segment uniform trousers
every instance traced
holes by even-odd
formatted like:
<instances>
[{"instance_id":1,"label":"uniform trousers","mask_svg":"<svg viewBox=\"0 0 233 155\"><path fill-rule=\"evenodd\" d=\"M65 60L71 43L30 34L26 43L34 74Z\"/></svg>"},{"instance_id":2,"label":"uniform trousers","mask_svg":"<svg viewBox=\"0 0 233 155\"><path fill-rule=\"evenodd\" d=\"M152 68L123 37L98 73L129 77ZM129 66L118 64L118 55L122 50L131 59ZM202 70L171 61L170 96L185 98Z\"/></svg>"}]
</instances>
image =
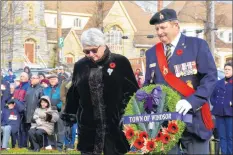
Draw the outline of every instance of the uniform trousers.
<instances>
[{"instance_id":1,"label":"uniform trousers","mask_svg":"<svg viewBox=\"0 0 233 155\"><path fill-rule=\"evenodd\" d=\"M209 141L211 140L203 140L201 139L197 136L193 134L188 132L185 130L182 136L182 137L176 146L167 153L170 155L177 154L181 154L182 151L184 155L185 154L189 154L191 155L196 154L209 155Z\"/></svg>"},{"instance_id":2,"label":"uniform trousers","mask_svg":"<svg viewBox=\"0 0 233 155\"><path fill-rule=\"evenodd\" d=\"M110 134L106 134L105 139L105 141L103 153L105 155L122 155L124 154L120 153L115 149L113 140L111 135ZM102 155L100 154L95 154L88 152L81 152L81 155Z\"/></svg>"}]
</instances>

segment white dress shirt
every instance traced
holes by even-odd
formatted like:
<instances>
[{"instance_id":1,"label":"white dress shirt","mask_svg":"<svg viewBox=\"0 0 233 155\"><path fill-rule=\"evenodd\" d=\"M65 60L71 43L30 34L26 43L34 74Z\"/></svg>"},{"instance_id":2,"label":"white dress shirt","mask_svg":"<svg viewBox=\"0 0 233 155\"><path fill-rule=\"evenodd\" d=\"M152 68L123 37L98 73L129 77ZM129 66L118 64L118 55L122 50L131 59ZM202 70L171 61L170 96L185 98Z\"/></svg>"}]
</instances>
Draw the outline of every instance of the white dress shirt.
<instances>
[{"instance_id":1,"label":"white dress shirt","mask_svg":"<svg viewBox=\"0 0 233 155\"><path fill-rule=\"evenodd\" d=\"M177 45L181 36L181 33L179 32L175 39L171 42L171 46L172 44L171 49L171 56L172 56ZM166 56L166 49L167 51L166 44L163 44L165 50L164 51Z\"/></svg>"}]
</instances>

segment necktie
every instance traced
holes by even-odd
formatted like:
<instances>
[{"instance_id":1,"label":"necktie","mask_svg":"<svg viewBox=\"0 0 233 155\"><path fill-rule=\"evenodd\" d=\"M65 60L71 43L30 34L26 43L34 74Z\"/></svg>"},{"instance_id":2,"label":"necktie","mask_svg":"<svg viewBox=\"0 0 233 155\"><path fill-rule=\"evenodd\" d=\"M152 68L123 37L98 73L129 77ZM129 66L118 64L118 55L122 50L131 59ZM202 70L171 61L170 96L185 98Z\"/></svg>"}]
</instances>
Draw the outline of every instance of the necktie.
<instances>
[{"instance_id":1,"label":"necktie","mask_svg":"<svg viewBox=\"0 0 233 155\"><path fill-rule=\"evenodd\" d=\"M166 55L167 63L169 64L171 56L173 56L171 54L171 50L172 44L167 44L166 47Z\"/></svg>"}]
</instances>

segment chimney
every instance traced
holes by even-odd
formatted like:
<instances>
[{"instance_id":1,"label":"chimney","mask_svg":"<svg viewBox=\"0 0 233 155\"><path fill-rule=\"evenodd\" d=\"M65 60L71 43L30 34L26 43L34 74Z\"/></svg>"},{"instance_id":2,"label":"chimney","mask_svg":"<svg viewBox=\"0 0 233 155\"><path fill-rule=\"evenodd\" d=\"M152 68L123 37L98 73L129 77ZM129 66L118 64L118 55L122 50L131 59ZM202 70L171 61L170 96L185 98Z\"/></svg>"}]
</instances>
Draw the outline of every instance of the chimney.
<instances>
[{"instance_id":1,"label":"chimney","mask_svg":"<svg viewBox=\"0 0 233 155\"><path fill-rule=\"evenodd\" d=\"M157 12L161 10L163 7L163 0L158 0L157 3Z\"/></svg>"}]
</instances>

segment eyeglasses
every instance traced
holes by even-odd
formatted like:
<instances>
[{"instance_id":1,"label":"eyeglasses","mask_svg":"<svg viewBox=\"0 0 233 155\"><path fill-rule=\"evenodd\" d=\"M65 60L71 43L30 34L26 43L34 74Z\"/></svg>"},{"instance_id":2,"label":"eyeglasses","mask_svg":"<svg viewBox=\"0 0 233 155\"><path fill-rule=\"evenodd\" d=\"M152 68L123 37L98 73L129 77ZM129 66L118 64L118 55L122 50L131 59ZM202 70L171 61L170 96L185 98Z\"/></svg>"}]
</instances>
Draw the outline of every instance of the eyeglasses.
<instances>
[{"instance_id":1,"label":"eyeglasses","mask_svg":"<svg viewBox=\"0 0 233 155\"><path fill-rule=\"evenodd\" d=\"M90 54L90 52L95 53L93 54L97 53L100 46L96 47L98 48L86 49L85 49L82 51L86 54Z\"/></svg>"}]
</instances>

